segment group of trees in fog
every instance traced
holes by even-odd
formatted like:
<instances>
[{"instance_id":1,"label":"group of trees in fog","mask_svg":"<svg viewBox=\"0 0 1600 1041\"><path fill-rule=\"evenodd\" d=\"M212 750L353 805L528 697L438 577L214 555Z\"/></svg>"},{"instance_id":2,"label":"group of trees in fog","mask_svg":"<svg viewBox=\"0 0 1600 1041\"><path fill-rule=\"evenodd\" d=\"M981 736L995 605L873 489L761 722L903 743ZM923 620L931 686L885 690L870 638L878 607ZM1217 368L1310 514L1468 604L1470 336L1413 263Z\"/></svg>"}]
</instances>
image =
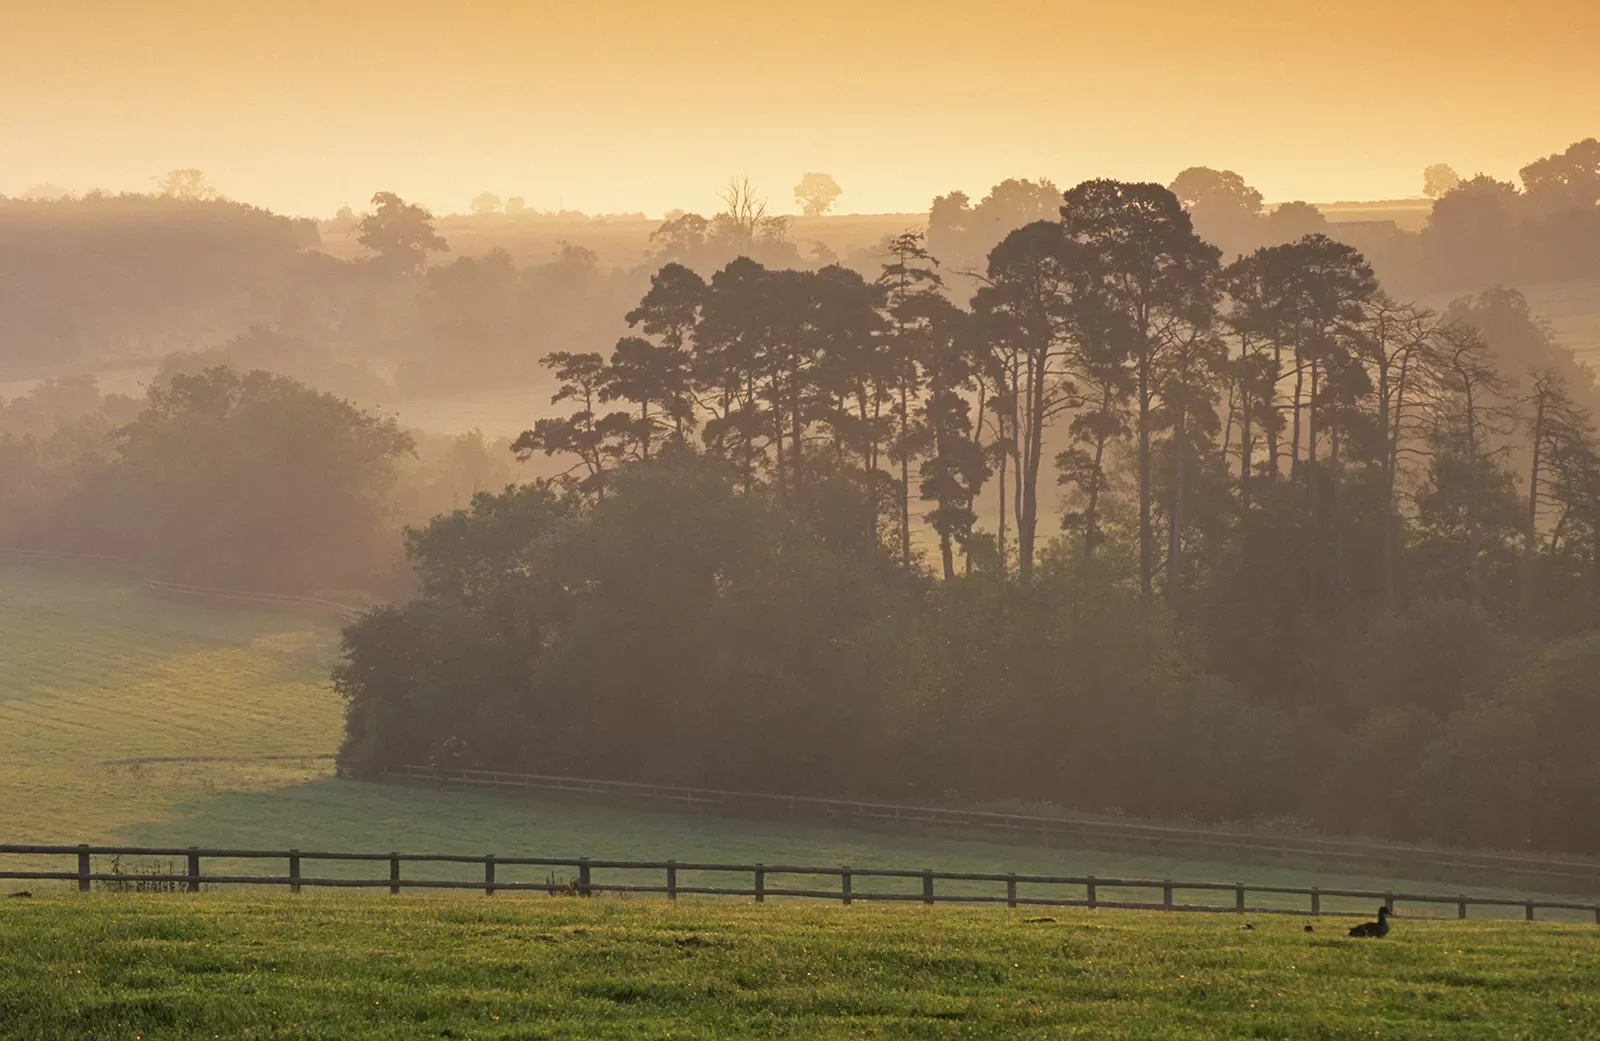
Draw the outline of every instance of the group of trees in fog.
<instances>
[{"instance_id":1,"label":"group of trees in fog","mask_svg":"<svg viewBox=\"0 0 1600 1041\"><path fill-rule=\"evenodd\" d=\"M520 476L507 442L493 443L477 432L455 437L402 431L393 419L369 413L312 386L247 365L253 347L246 343L220 357L182 357L163 369L143 399L101 392L93 376L47 379L25 396L0 404L0 545L122 558L158 578L204 586L293 593L373 593L404 596L411 587L396 540L396 530L466 503L478 489L503 486Z\"/></svg>"},{"instance_id":2,"label":"group of trees in fog","mask_svg":"<svg viewBox=\"0 0 1600 1041\"><path fill-rule=\"evenodd\" d=\"M376 382L389 398L496 387L540 378L533 361L552 350L597 351L616 339L618 319L658 265L674 260L706 276L741 255L773 267L819 269L838 262L864 270L884 247L849 244L775 212L746 178L734 178L722 193L721 209L709 215L673 211L626 256L600 256L580 225L570 245L548 243L536 253L502 260L530 275L515 280L505 320L485 339L460 326L434 324L435 273L461 262L483 260L483 248L458 257L428 211L390 192L377 192L364 214L346 208L331 222L292 220L219 197L198 170L176 170L159 180L156 195L0 198L0 307L9 319L0 330L0 359L20 375L218 347L255 325L308 342L354 378L327 388L364 398ZM1196 167L1181 172L1169 185L1188 211L1199 235L1222 250L1224 261L1319 232L1360 250L1390 290L1408 295L1595 275L1600 255L1600 146L1588 139L1524 167L1518 184L1435 169L1428 187L1438 195L1428 227L1418 234L1379 220L1332 223L1314 206L1293 201L1270 207L1237 172ZM952 292L964 301L978 285L990 250L1010 231L1039 219L1053 219L1060 191L1047 180L1008 179L975 200L959 190L937 197L927 213L926 242ZM805 213L826 214L838 196L839 184L826 174L808 173L793 188ZM488 219L532 212L485 192L452 227L528 224ZM323 231L362 254L339 260L321 249ZM539 273L554 264L581 276L581 287ZM288 358L273 370L302 379L322 379L325 371L286 371ZM595 263L573 266L570 256L591 256ZM466 270L438 277L471 281ZM581 214L543 215L571 222Z\"/></svg>"},{"instance_id":3,"label":"group of trees in fog","mask_svg":"<svg viewBox=\"0 0 1600 1041\"><path fill-rule=\"evenodd\" d=\"M1056 215L1015 228L992 245L964 303L919 232L896 239L879 271L774 269L742 256L704 278L682 263L659 269L611 354L556 352L546 358L568 413L536 422L512 447L569 461L561 478L488 495L408 536L423 595L351 627L337 682L350 704L345 770L430 761L773 790L1048 801L1082 808L1212 818L1295 815L1329 829L1506 846L1600 849L1589 747L1600 725L1582 669L1600 664L1593 624L1600 615L1600 448L1587 406L1596 390L1511 291L1486 291L1440 313L1386 296L1360 252L1317 233L1225 261L1167 187L1096 180L1056 195ZM1041 529L1055 495L1068 504L1059 530ZM917 547L925 530L938 547L931 567Z\"/></svg>"},{"instance_id":4,"label":"group of trees in fog","mask_svg":"<svg viewBox=\"0 0 1600 1041\"><path fill-rule=\"evenodd\" d=\"M1436 285L1487 284L1595 277L1600 274L1600 140L1590 138L1524 166L1519 173L1520 186L1481 174L1462 180L1436 199L1429 224L1421 237L1428 278Z\"/></svg>"},{"instance_id":5,"label":"group of trees in fog","mask_svg":"<svg viewBox=\"0 0 1600 1041\"><path fill-rule=\"evenodd\" d=\"M1197 231L1229 254L1245 254L1260 246L1284 243L1309 233L1324 233L1362 249L1387 285L1425 292L1600 276L1600 141L1590 138L1522 167L1516 184L1480 174L1464 179L1446 164L1433 164L1423 172L1423 189L1434 202L1426 227L1420 232L1405 231L1386 221L1332 224L1315 206L1295 200L1267 208L1261 194L1236 172L1195 166L1180 173L1170 185L1192 215Z\"/></svg>"},{"instance_id":6,"label":"group of trees in fog","mask_svg":"<svg viewBox=\"0 0 1600 1041\"><path fill-rule=\"evenodd\" d=\"M958 191L935 200L927 226L885 240L872 264L801 249L747 179L730 181L716 215L672 214L651 238L651 268L605 271L594 251L569 242L543 263L452 252L428 211L384 192L348 228L370 256L354 263L303 250L306 228L232 202L168 195L1 204L0 233L16 244L0 282L14 357L77 356L170 319L215 326L207 347L170 352L141 402L68 377L0 405L0 542L128 556L184 582L305 592L357 586L398 595L349 630L337 684L350 703L343 770L430 761L785 791L1048 802L1084 809L1214 819L1292 816L1328 830L1495 845L1600 850L1600 785L1592 777L1600 612L1600 392L1514 290L1478 288L1532 273L1584 274L1599 234L1589 142L1526 168L1520 189L1434 173L1435 221L1420 235L1379 234L1371 249L1303 203L1272 208L1237 174L1194 167L1171 183L1005 181L976 202ZM554 407L512 442L422 438L337 396L372 399L391 383L430 392L548 379ZM1404 288L1472 287L1450 306L1422 307ZM417 596L391 574L403 521ZM806 179L796 197L825 212L837 186ZM515 485L517 457L555 476ZM153 235L159 262L128 275Z\"/></svg>"}]
</instances>

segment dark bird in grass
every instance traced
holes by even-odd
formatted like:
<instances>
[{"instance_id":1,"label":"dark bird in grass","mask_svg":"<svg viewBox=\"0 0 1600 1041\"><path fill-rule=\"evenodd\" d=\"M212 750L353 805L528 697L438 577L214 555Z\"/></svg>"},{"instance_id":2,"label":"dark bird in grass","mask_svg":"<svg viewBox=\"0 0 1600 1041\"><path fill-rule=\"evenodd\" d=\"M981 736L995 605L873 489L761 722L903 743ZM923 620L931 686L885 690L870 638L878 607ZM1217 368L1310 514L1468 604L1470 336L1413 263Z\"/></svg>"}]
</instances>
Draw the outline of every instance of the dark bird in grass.
<instances>
[{"instance_id":1,"label":"dark bird in grass","mask_svg":"<svg viewBox=\"0 0 1600 1041\"><path fill-rule=\"evenodd\" d=\"M1314 926L1309 924L1304 927L1304 932L1309 933L1314 933Z\"/></svg>"},{"instance_id":2,"label":"dark bird in grass","mask_svg":"<svg viewBox=\"0 0 1600 1041\"><path fill-rule=\"evenodd\" d=\"M1378 909L1378 921L1359 924L1348 931L1349 937L1381 938L1387 936L1390 930L1389 920L1390 912L1386 905Z\"/></svg>"},{"instance_id":3,"label":"dark bird in grass","mask_svg":"<svg viewBox=\"0 0 1600 1041\"><path fill-rule=\"evenodd\" d=\"M31 898L32 895L31 891L23 890L21 891L16 891L9 894L10 898Z\"/></svg>"},{"instance_id":4,"label":"dark bird in grass","mask_svg":"<svg viewBox=\"0 0 1600 1041\"><path fill-rule=\"evenodd\" d=\"M1241 928L1244 930L1253 930L1254 928L1253 924L1249 923L1245 923Z\"/></svg>"}]
</instances>

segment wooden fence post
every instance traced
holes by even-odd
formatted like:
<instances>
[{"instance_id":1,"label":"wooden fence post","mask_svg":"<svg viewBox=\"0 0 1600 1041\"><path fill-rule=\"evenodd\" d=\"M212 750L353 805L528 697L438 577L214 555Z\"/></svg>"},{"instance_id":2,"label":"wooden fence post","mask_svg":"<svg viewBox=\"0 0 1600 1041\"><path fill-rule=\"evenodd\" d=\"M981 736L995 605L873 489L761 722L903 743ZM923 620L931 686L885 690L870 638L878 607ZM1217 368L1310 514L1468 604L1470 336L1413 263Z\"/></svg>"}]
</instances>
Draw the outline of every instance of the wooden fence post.
<instances>
[{"instance_id":1,"label":"wooden fence post","mask_svg":"<svg viewBox=\"0 0 1600 1041\"><path fill-rule=\"evenodd\" d=\"M1093 908L1097 907L1097 887L1094 875L1088 875L1086 885L1086 901L1088 907Z\"/></svg>"},{"instance_id":2,"label":"wooden fence post","mask_svg":"<svg viewBox=\"0 0 1600 1041\"><path fill-rule=\"evenodd\" d=\"M1458 896L1458 920L1465 920L1468 915L1468 903L1465 895ZM1600 917L1596 919L1600 922Z\"/></svg>"},{"instance_id":3,"label":"wooden fence post","mask_svg":"<svg viewBox=\"0 0 1600 1041\"><path fill-rule=\"evenodd\" d=\"M935 903L934 894L934 878L932 869L924 869L922 879L923 887L923 904L931 906Z\"/></svg>"},{"instance_id":4,"label":"wooden fence post","mask_svg":"<svg viewBox=\"0 0 1600 1041\"><path fill-rule=\"evenodd\" d=\"M580 858L578 886L580 896L585 897L591 896L591 872L588 858Z\"/></svg>"},{"instance_id":5,"label":"wooden fence post","mask_svg":"<svg viewBox=\"0 0 1600 1041\"><path fill-rule=\"evenodd\" d=\"M200 888L199 876L200 872L200 859L197 847L190 846L187 861L187 869L188 879L187 886L189 893L198 892Z\"/></svg>"},{"instance_id":6,"label":"wooden fence post","mask_svg":"<svg viewBox=\"0 0 1600 1041\"><path fill-rule=\"evenodd\" d=\"M1392 915L1394 908L1394 897L1392 891L1387 891L1385 897L1385 906Z\"/></svg>"},{"instance_id":7,"label":"wooden fence post","mask_svg":"<svg viewBox=\"0 0 1600 1041\"><path fill-rule=\"evenodd\" d=\"M1319 887L1313 886L1310 893L1311 907L1311 914L1320 916L1320 894Z\"/></svg>"},{"instance_id":8,"label":"wooden fence post","mask_svg":"<svg viewBox=\"0 0 1600 1041\"><path fill-rule=\"evenodd\" d=\"M1535 908L1532 899L1525 901L1525 920L1531 922L1535 920Z\"/></svg>"},{"instance_id":9,"label":"wooden fence post","mask_svg":"<svg viewBox=\"0 0 1600 1041\"><path fill-rule=\"evenodd\" d=\"M1243 912L1246 907L1246 893L1244 883L1235 883L1235 912Z\"/></svg>"},{"instance_id":10,"label":"wooden fence post","mask_svg":"<svg viewBox=\"0 0 1600 1041\"><path fill-rule=\"evenodd\" d=\"M667 898L671 901L676 901L678 895L677 890L677 869L675 861L668 861L667 872Z\"/></svg>"},{"instance_id":11,"label":"wooden fence post","mask_svg":"<svg viewBox=\"0 0 1600 1041\"><path fill-rule=\"evenodd\" d=\"M391 852L389 865L390 871L389 875L390 881L389 891L391 895L398 895L401 891L399 883L401 876L401 864L398 852Z\"/></svg>"},{"instance_id":12,"label":"wooden fence post","mask_svg":"<svg viewBox=\"0 0 1600 1041\"><path fill-rule=\"evenodd\" d=\"M841 889L842 903L849 906L852 902L852 882L851 869L848 867L844 867L841 873Z\"/></svg>"},{"instance_id":13,"label":"wooden fence post","mask_svg":"<svg viewBox=\"0 0 1600 1041\"><path fill-rule=\"evenodd\" d=\"M1014 909L1017 907L1017 880L1013 872L1007 880L1007 907ZM1597 910L1597 915L1600 915L1600 910Z\"/></svg>"},{"instance_id":14,"label":"wooden fence post","mask_svg":"<svg viewBox=\"0 0 1600 1041\"><path fill-rule=\"evenodd\" d=\"M493 896L495 889L494 885L495 879L495 858L492 853L486 855L484 860L485 870L484 876L485 896Z\"/></svg>"},{"instance_id":15,"label":"wooden fence post","mask_svg":"<svg viewBox=\"0 0 1600 1041\"><path fill-rule=\"evenodd\" d=\"M755 867L754 875L755 877L755 901L759 903L763 903L765 899L764 865L759 863Z\"/></svg>"},{"instance_id":16,"label":"wooden fence post","mask_svg":"<svg viewBox=\"0 0 1600 1041\"><path fill-rule=\"evenodd\" d=\"M298 894L301 890L300 880L301 876L301 869L299 852L296 848L289 851L289 873L291 893Z\"/></svg>"},{"instance_id":17,"label":"wooden fence post","mask_svg":"<svg viewBox=\"0 0 1600 1041\"><path fill-rule=\"evenodd\" d=\"M87 844L80 844L78 855L78 887L80 892L89 892L91 887L90 875L92 871L91 860Z\"/></svg>"},{"instance_id":18,"label":"wooden fence post","mask_svg":"<svg viewBox=\"0 0 1600 1041\"><path fill-rule=\"evenodd\" d=\"M1163 887L1163 909L1172 909L1174 901L1173 896L1174 892L1171 880L1164 880Z\"/></svg>"}]
</instances>

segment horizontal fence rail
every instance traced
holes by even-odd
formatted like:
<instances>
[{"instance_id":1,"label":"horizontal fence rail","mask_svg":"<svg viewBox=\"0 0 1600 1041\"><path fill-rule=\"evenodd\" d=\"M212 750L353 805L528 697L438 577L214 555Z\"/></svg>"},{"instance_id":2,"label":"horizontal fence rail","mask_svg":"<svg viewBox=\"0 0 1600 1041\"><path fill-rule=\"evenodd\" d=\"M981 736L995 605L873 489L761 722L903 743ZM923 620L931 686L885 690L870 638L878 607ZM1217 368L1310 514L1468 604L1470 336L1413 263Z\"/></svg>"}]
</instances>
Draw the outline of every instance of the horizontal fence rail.
<instances>
[{"instance_id":1,"label":"horizontal fence rail","mask_svg":"<svg viewBox=\"0 0 1600 1041\"><path fill-rule=\"evenodd\" d=\"M203 587L143 578L146 589L161 595L311 608L336 614L347 620L353 620L363 613L364 607L315 597L212 587ZM138 560L113 556L29 549L14 547L0 547L0 556L30 564L84 564L137 572L143 567Z\"/></svg>"},{"instance_id":2,"label":"horizontal fence rail","mask_svg":"<svg viewBox=\"0 0 1600 1041\"><path fill-rule=\"evenodd\" d=\"M0 879L76 882L78 890L88 893L96 882L117 885L162 884L198 892L202 885L288 886L295 893L306 887L387 889L394 895L405 889L480 890L485 893L528 891L583 896L602 894L658 894L672 900L684 895L751 898L760 903L769 897L827 900L843 903L888 901L914 903L1096 908L1349 917L1352 912L1325 909L1321 901L1331 898L1375 900L1392 910L1399 904L1455 907L1458 919L1466 919L1471 907L1521 908L1528 922L1540 911L1588 912L1600 926L1600 903L1407 892L1215 882L1001 873L659 860L646 861L480 855L75 845L0 845L0 856L75 857L74 870L0 870ZM182 858L184 871L96 870L95 857ZM376 877L331 877L305 873L308 862L351 862L387 866L387 872ZM285 873L203 873L203 860L279 862ZM426 878L405 874L406 865L478 866L482 880ZM575 873L570 880L518 881L496 877L497 867L563 868ZM736 876L732 885L680 884L680 872ZM595 879L595 871L648 873L661 880L642 883ZM1250 896L1305 897L1303 907L1276 907L1252 905ZM896 892L868 888L874 880L919 880L916 891ZM1178 901L1177 894L1229 894L1220 904ZM981 891L939 892L937 883L976 883L990 887ZM1148 901L1103 897L1106 890L1150 891ZM1018 892L1024 886L1051 890L1049 896Z\"/></svg>"},{"instance_id":3,"label":"horizontal fence rail","mask_svg":"<svg viewBox=\"0 0 1600 1041\"><path fill-rule=\"evenodd\" d=\"M1553 880L1600 885L1600 863L1499 854L1428 850L1423 848L1320 839L1305 839L1121 822L745 792L511 772L409 765L384 771L387 779L498 791L556 791L619 796L759 812L815 815L986 829L1047 838L1108 839L1235 853L1333 858L1352 863L1403 864L1418 867L1510 873Z\"/></svg>"}]
</instances>

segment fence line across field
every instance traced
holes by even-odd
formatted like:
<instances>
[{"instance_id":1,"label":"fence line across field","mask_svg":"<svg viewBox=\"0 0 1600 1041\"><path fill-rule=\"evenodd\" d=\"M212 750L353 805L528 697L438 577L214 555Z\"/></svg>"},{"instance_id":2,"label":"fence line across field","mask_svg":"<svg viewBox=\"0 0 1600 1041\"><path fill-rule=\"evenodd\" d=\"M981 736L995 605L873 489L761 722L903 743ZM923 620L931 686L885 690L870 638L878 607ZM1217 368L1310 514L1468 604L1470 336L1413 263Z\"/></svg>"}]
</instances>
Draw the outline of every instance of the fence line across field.
<instances>
[{"instance_id":1,"label":"fence line across field","mask_svg":"<svg viewBox=\"0 0 1600 1041\"><path fill-rule=\"evenodd\" d=\"M624 796L697 805L863 818L911 823L985 828L1017 833L1088 839L1097 837L1260 854L1329 857L1355 862L1401 863L1413 866L1499 872L1600 884L1600 863L1499 854L1458 852L1331 840L1255 836L1222 831L1108 821L734 791L499 771L408 765L384 771L388 779L501 791L555 791Z\"/></svg>"},{"instance_id":2,"label":"fence line across field","mask_svg":"<svg viewBox=\"0 0 1600 1041\"><path fill-rule=\"evenodd\" d=\"M1324 911L1324 898L1377 899L1392 910L1397 903L1455 906L1460 919L1467 919L1469 907L1521 908L1529 922L1539 910L1589 912L1600 926L1600 905L1548 900L1235 883L1005 873L659 860L646 861L477 855L78 845L0 845L0 856L75 856L76 871L3 870L0 879L73 881L87 893L95 882L182 884L193 893L205 885L287 886L295 893L306 887L409 889L481 890L485 893L528 891L585 896L609 893L660 894L672 900L681 895L747 897L761 903L768 897L816 899L843 903L885 901L918 903L1003 904L1009 907L1038 906L1301 915L1344 915L1350 912ZM93 862L94 856L184 858L184 872L96 871ZM343 878L309 876L302 871L307 861L385 863L389 869L385 877ZM202 860L274 860L286 863L287 874L202 873ZM407 877L401 868L408 864L480 865L482 881ZM498 867L566 868L577 872L572 881L527 882L496 878ZM714 886L679 884L679 872L716 873L750 877L752 885ZM595 870L652 872L664 875L661 885L596 881ZM920 892L884 892L858 888L856 882L875 879L921 880ZM1307 906L1297 908L1250 906L1249 894L1307 897ZM1160 891L1160 902L1101 899L1101 892L1114 889ZM1178 892L1229 892L1234 899L1226 904L1179 903ZM768 884L773 877L838 880L838 888L805 888ZM937 891L937 882L988 883L997 888L988 893ZM1019 893L1019 886L1082 889L1082 895L1033 896Z\"/></svg>"},{"instance_id":3,"label":"fence line across field","mask_svg":"<svg viewBox=\"0 0 1600 1041\"><path fill-rule=\"evenodd\" d=\"M336 614L349 621L359 617L363 610L360 606L313 597L245 590L195 586L142 577L142 581L147 590L157 594L192 598L268 604L318 609ZM138 574L142 568L141 563L135 559L102 555L28 549L15 547L0 547L0 557L8 557L34 564L84 564L118 569Z\"/></svg>"}]
</instances>

